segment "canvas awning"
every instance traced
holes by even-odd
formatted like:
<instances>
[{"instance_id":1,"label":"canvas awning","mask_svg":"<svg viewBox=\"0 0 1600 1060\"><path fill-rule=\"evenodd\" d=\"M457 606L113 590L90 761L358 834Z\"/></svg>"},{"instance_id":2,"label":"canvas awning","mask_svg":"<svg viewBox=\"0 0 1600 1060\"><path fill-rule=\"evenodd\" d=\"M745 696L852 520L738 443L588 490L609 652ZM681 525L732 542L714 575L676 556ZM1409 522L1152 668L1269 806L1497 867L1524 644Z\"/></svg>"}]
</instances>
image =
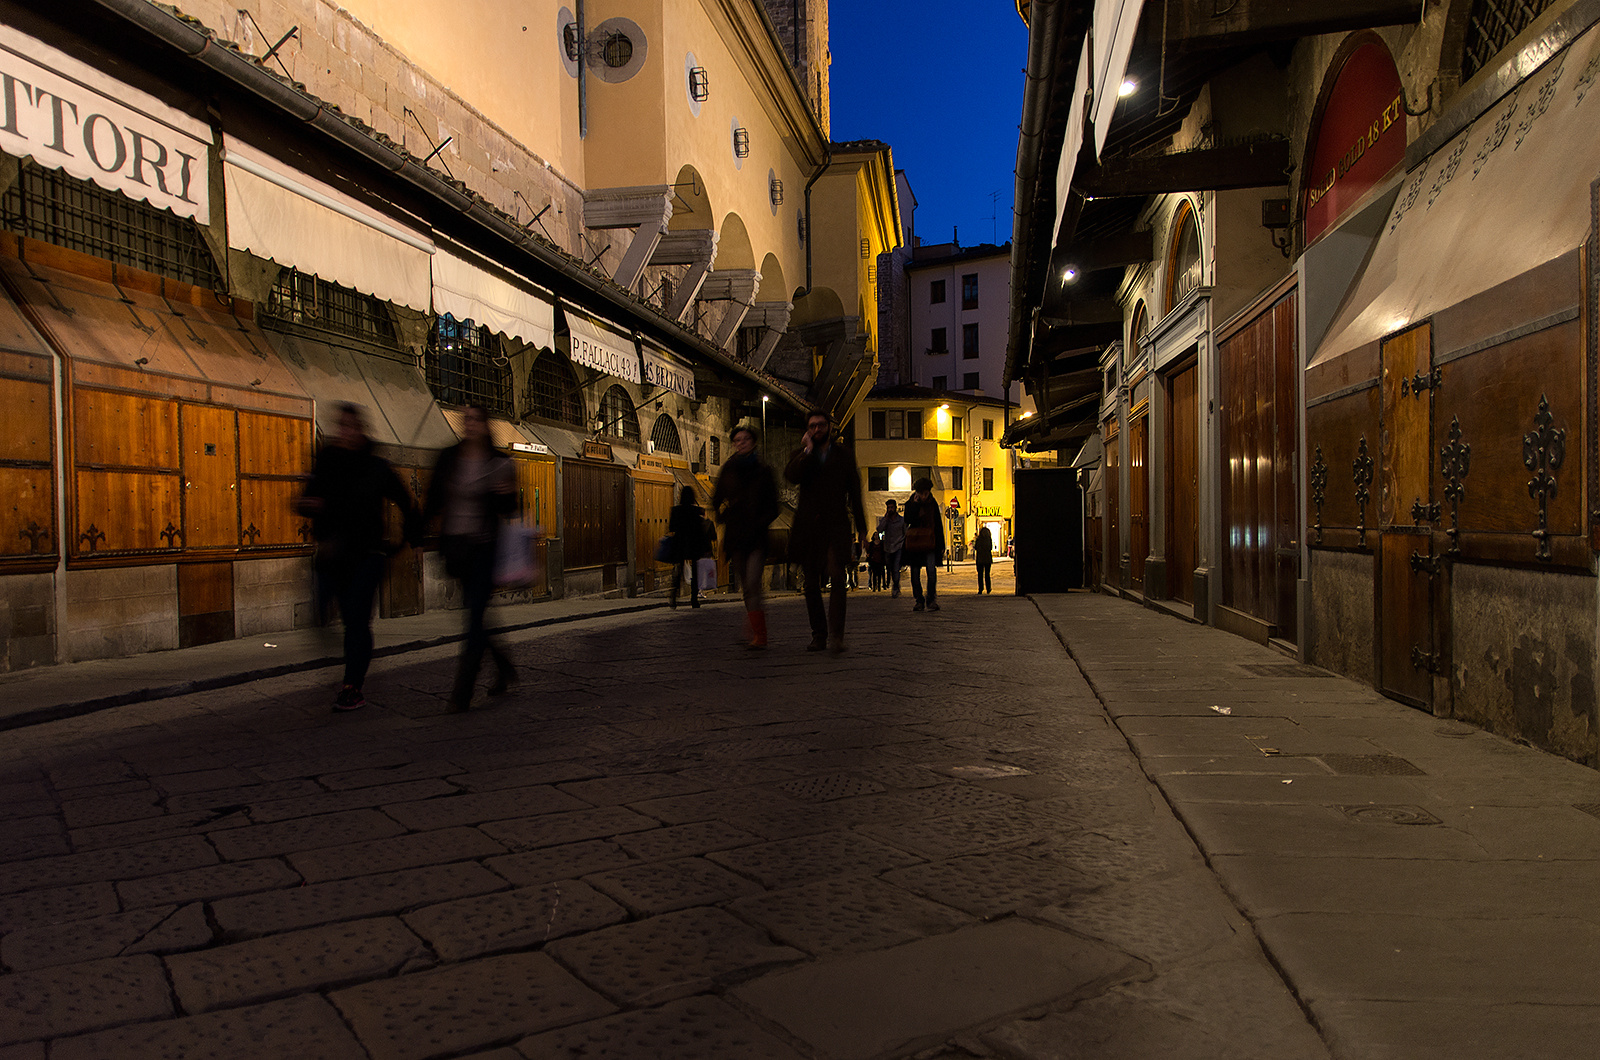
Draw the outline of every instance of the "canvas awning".
<instances>
[{"instance_id":1,"label":"canvas awning","mask_svg":"<svg viewBox=\"0 0 1600 1060\"><path fill-rule=\"evenodd\" d=\"M568 331L568 356L572 362L635 384L642 382L641 362L637 344L633 337L618 326L563 304L563 314Z\"/></svg>"},{"instance_id":2,"label":"canvas awning","mask_svg":"<svg viewBox=\"0 0 1600 1060\"><path fill-rule=\"evenodd\" d=\"M644 382L650 385L660 387L691 400L696 400L694 371L691 365L648 342L642 342L641 349Z\"/></svg>"},{"instance_id":3,"label":"canvas awning","mask_svg":"<svg viewBox=\"0 0 1600 1060\"><path fill-rule=\"evenodd\" d=\"M427 236L294 169L231 136L224 137L224 177L229 245L370 295L426 313L432 306L431 258L436 248Z\"/></svg>"},{"instance_id":4,"label":"canvas awning","mask_svg":"<svg viewBox=\"0 0 1600 1060\"><path fill-rule=\"evenodd\" d=\"M369 436L378 444L433 451L453 444L457 438L427 388L419 369L376 353L339 345L293 331L282 331L269 327L265 332L283 360L307 392L316 396L315 416L320 432L331 437L338 430L338 406L346 402L363 408Z\"/></svg>"},{"instance_id":5,"label":"canvas awning","mask_svg":"<svg viewBox=\"0 0 1600 1060\"><path fill-rule=\"evenodd\" d=\"M536 348L554 348L554 305L552 296L520 277L506 272L463 249L457 252L438 247L432 258L433 307L436 313L449 315L460 321L467 321L521 340Z\"/></svg>"},{"instance_id":6,"label":"canvas awning","mask_svg":"<svg viewBox=\"0 0 1600 1060\"><path fill-rule=\"evenodd\" d=\"M1312 370L1357 350L1374 349L1383 338L1573 251L1585 242L1591 222L1590 177L1600 171L1600 138L1593 133L1600 119L1600 94L1584 76L1600 52L1600 29L1591 29L1565 52L1557 54L1406 177L1385 226L1310 363Z\"/></svg>"}]
</instances>

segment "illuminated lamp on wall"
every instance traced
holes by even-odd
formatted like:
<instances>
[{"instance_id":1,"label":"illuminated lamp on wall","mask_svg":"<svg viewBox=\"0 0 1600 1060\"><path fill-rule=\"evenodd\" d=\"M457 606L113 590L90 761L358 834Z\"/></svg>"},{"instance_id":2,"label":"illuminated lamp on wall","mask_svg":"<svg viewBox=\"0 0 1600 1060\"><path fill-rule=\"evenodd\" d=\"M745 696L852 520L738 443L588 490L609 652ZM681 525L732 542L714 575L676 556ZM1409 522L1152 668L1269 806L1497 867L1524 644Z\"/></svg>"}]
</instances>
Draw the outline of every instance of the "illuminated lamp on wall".
<instances>
[{"instance_id":1,"label":"illuminated lamp on wall","mask_svg":"<svg viewBox=\"0 0 1600 1060\"><path fill-rule=\"evenodd\" d=\"M891 470L889 477L889 487L891 492L909 492L912 486L911 474L908 468L904 466L898 466Z\"/></svg>"},{"instance_id":2,"label":"illuminated lamp on wall","mask_svg":"<svg viewBox=\"0 0 1600 1060\"><path fill-rule=\"evenodd\" d=\"M733 148L735 156L742 159L750 156L749 131L743 127L736 127L733 132Z\"/></svg>"},{"instance_id":3,"label":"illuminated lamp on wall","mask_svg":"<svg viewBox=\"0 0 1600 1060\"><path fill-rule=\"evenodd\" d=\"M769 195L772 205L777 206L782 205L784 201L784 188L782 180L777 178L772 178L769 182Z\"/></svg>"},{"instance_id":4,"label":"illuminated lamp on wall","mask_svg":"<svg viewBox=\"0 0 1600 1060\"><path fill-rule=\"evenodd\" d=\"M690 69L689 74L689 87L691 98L697 102L703 102L709 98L709 83L707 69L697 66Z\"/></svg>"}]
</instances>

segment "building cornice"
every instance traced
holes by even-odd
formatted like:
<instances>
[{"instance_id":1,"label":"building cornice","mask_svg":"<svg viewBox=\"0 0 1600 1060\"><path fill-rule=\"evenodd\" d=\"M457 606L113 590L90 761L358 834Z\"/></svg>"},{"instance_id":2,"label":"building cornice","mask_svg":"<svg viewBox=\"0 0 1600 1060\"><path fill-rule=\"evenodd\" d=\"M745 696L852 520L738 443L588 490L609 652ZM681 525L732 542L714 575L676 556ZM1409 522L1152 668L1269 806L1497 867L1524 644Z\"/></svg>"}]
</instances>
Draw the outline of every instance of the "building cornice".
<instances>
[{"instance_id":1,"label":"building cornice","mask_svg":"<svg viewBox=\"0 0 1600 1060\"><path fill-rule=\"evenodd\" d=\"M827 155L828 140L783 49L775 28L759 0L702 0L703 8L734 53L747 63L746 75L750 82L764 90L760 93L774 123L784 131L810 167L822 164Z\"/></svg>"}]
</instances>

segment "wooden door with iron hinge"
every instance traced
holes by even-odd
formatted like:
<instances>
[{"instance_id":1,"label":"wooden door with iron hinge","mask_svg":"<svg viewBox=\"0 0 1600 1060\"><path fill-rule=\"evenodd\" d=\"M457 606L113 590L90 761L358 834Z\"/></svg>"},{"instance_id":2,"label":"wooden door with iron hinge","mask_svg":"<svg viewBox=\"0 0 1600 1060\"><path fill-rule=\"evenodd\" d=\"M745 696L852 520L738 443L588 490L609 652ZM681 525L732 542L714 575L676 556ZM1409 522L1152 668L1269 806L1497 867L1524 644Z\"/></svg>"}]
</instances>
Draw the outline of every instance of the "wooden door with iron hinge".
<instances>
[{"instance_id":1,"label":"wooden door with iron hinge","mask_svg":"<svg viewBox=\"0 0 1600 1060\"><path fill-rule=\"evenodd\" d=\"M1434 676L1439 670L1434 614L1442 563L1433 546L1433 525L1439 514L1432 496L1432 428L1433 394L1441 375L1432 365L1431 326L1425 323L1388 339L1382 345L1378 591L1379 691L1422 709L1432 709Z\"/></svg>"}]
</instances>

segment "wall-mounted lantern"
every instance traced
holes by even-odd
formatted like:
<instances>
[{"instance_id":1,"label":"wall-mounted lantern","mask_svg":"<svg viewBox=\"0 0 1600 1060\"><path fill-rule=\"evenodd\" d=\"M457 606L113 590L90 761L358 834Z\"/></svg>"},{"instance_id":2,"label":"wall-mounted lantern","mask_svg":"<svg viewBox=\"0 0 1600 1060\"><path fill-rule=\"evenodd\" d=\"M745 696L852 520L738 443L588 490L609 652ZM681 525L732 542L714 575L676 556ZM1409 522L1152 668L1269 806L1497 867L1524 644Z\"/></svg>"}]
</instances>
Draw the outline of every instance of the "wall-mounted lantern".
<instances>
[{"instance_id":1,"label":"wall-mounted lantern","mask_svg":"<svg viewBox=\"0 0 1600 1060\"><path fill-rule=\"evenodd\" d=\"M709 82L707 69L697 66L690 69L689 74L689 89L691 98L697 102L703 102L709 98Z\"/></svg>"},{"instance_id":2,"label":"wall-mounted lantern","mask_svg":"<svg viewBox=\"0 0 1600 1060\"><path fill-rule=\"evenodd\" d=\"M743 127L736 127L733 132L733 143L735 156L742 159L750 156L749 131Z\"/></svg>"},{"instance_id":3,"label":"wall-mounted lantern","mask_svg":"<svg viewBox=\"0 0 1600 1060\"><path fill-rule=\"evenodd\" d=\"M772 205L777 206L782 205L784 201L784 189L782 180L777 178L772 178L769 183L769 194Z\"/></svg>"}]
</instances>

